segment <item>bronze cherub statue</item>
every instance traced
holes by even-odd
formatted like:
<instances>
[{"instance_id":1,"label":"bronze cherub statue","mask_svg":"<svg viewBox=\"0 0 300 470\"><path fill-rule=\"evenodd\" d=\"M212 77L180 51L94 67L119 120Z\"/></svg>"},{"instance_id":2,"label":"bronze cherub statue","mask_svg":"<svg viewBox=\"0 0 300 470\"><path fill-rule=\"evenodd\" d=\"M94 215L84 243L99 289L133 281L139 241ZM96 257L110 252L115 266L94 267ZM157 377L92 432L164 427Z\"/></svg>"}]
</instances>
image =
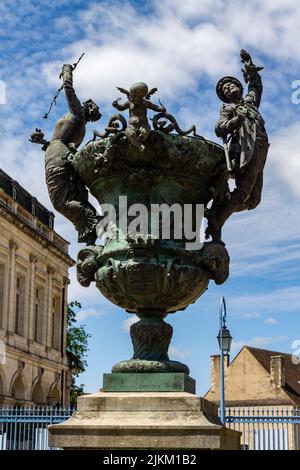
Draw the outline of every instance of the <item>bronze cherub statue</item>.
<instances>
[{"instance_id":1,"label":"bronze cherub statue","mask_svg":"<svg viewBox=\"0 0 300 470\"><path fill-rule=\"evenodd\" d=\"M125 130L125 134L133 146L138 147L142 150L145 148L143 143L148 137L151 131L151 129L147 117L147 110L150 109L157 112L165 113L167 109L163 106L159 106L151 102L150 98L157 90L157 88L153 88L149 91L147 85L142 82L137 82L131 86L130 91L120 87L116 88L127 96L128 100L123 104L118 103L121 98L115 100L112 104L117 110L122 111L129 109L129 123Z\"/></svg>"}]
</instances>

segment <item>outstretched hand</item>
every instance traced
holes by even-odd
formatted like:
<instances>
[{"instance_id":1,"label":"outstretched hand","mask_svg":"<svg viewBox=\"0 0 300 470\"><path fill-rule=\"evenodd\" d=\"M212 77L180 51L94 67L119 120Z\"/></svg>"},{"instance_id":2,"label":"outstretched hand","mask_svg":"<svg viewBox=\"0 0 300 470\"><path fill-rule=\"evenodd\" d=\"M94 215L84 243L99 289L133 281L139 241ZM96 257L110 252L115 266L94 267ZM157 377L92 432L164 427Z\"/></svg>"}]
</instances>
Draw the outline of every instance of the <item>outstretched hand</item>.
<instances>
[{"instance_id":1,"label":"outstretched hand","mask_svg":"<svg viewBox=\"0 0 300 470\"><path fill-rule=\"evenodd\" d=\"M64 64L62 67L62 69L60 73L59 77L61 80L64 70L66 69L70 69L68 70L73 71L75 67L74 65L68 64Z\"/></svg>"},{"instance_id":2,"label":"outstretched hand","mask_svg":"<svg viewBox=\"0 0 300 470\"><path fill-rule=\"evenodd\" d=\"M245 81L247 84L249 80L252 75L263 70L264 67L258 67L254 64L253 63L251 56L246 50L242 49L241 48L240 54L241 62L244 64L244 68L241 69Z\"/></svg>"},{"instance_id":3,"label":"outstretched hand","mask_svg":"<svg viewBox=\"0 0 300 470\"><path fill-rule=\"evenodd\" d=\"M242 49L241 48L240 55L241 61L244 63L248 63L250 66L250 64L253 65L253 63L250 55L246 50Z\"/></svg>"},{"instance_id":4,"label":"outstretched hand","mask_svg":"<svg viewBox=\"0 0 300 470\"><path fill-rule=\"evenodd\" d=\"M118 102L123 98L117 98L117 99L113 101L112 105L114 106L118 105Z\"/></svg>"},{"instance_id":5,"label":"outstretched hand","mask_svg":"<svg viewBox=\"0 0 300 470\"><path fill-rule=\"evenodd\" d=\"M79 63L83 57L85 53L82 53L78 60L76 60L78 61L72 64L73 65L69 64L64 64L62 68L62 72L60 74L59 78L62 78L62 75L64 68L68 68L73 72L76 68Z\"/></svg>"},{"instance_id":6,"label":"outstretched hand","mask_svg":"<svg viewBox=\"0 0 300 470\"><path fill-rule=\"evenodd\" d=\"M43 141L44 135L44 134L41 130L41 129L36 128L35 132L32 133L30 138L29 140L30 142L39 144Z\"/></svg>"}]
</instances>

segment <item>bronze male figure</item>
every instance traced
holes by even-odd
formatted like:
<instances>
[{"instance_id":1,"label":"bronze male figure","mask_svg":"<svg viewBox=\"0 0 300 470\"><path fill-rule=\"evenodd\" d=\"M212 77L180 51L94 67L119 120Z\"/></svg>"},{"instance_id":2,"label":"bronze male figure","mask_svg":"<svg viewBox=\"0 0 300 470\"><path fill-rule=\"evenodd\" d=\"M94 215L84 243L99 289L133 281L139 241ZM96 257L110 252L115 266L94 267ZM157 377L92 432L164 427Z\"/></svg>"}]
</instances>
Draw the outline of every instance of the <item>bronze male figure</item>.
<instances>
[{"instance_id":1,"label":"bronze male figure","mask_svg":"<svg viewBox=\"0 0 300 470\"><path fill-rule=\"evenodd\" d=\"M70 112L57 121L50 145L46 148L45 163L46 181L51 201L55 209L62 214L72 222L78 232L78 241L93 245L97 237L96 228L99 218L94 207L88 202L88 192L86 188L67 159L67 155L71 152L75 152L84 139L86 128L86 123L90 121L94 122L100 119L101 115L98 107L94 101L90 99L82 104L76 95L73 85L73 65L65 64L62 68L61 76L69 111Z\"/></svg>"},{"instance_id":2,"label":"bronze male figure","mask_svg":"<svg viewBox=\"0 0 300 470\"><path fill-rule=\"evenodd\" d=\"M230 76L222 78L218 83L216 89L217 94L224 103L220 111L220 117L215 128L216 135L222 138L229 151L229 169L231 176L235 178L236 186L229 199L225 198L222 204L214 200L211 209L207 212L208 226L206 232L207 239L211 235L213 240L223 244L221 237L221 229L227 219L235 212L254 209L260 203L263 184L263 171L266 160L269 144L263 118L258 109L260 105L263 88L259 72L263 67L257 67L253 64L250 54L243 49L240 54L244 66L242 70L245 81L248 85L248 92L243 99L243 86L239 80Z\"/></svg>"}]
</instances>

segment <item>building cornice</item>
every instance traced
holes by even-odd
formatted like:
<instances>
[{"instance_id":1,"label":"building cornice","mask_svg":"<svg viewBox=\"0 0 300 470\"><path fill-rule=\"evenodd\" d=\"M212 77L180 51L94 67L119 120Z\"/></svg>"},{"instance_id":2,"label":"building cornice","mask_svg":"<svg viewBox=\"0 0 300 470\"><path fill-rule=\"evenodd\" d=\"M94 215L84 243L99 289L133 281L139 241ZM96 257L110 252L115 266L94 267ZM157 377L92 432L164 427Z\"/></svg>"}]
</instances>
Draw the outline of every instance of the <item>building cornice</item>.
<instances>
[{"instance_id":1,"label":"building cornice","mask_svg":"<svg viewBox=\"0 0 300 470\"><path fill-rule=\"evenodd\" d=\"M26 364L31 363L37 366L43 365L46 367L47 365L47 370L51 369L54 371L58 369L67 371L70 368L62 362L59 362L55 360L48 359L37 354L36 353L28 352L16 348L6 343L6 354L8 354L16 360L24 362L26 367ZM62 361L62 356L60 356L60 357Z\"/></svg>"},{"instance_id":2,"label":"building cornice","mask_svg":"<svg viewBox=\"0 0 300 470\"><path fill-rule=\"evenodd\" d=\"M0 200L0 216L2 217L14 225L21 231L27 235L32 238L49 251L60 259L66 264L70 267L74 266L75 262L63 249L56 245L53 241L49 240L46 236L39 232L26 221L22 219L13 210L8 207Z\"/></svg>"}]
</instances>

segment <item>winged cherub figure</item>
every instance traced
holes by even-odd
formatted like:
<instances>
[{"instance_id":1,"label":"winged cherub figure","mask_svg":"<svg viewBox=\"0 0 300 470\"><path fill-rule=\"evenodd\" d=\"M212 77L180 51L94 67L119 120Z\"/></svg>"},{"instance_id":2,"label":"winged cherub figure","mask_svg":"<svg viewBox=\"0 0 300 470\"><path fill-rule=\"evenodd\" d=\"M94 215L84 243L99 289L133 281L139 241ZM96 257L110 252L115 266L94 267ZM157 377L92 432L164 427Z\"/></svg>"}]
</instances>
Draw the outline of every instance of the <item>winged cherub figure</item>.
<instances>
[{"instance_id":1,"label":"winged cherub figure","mask_svg":"<svg viewBox=\"0 0 300 470\"><path fill-rule=\"evenodd\" d=\"M143 143L150 134L151 130L147 117L147 110L150 109L157 112L165 113L167 109L163 106L159 106L151 102L150 99L151 95L157 91L157 87L148 91L148 86L142 82L137 82L130 87L130 92L123 88L117 87L118 90L126 95L128 99L124 104L119 104L120 98L114 101L112 104L117 110L122 111L129 110L129 123L125 130L125 134L133 146L138 147L143 151L145 148Z\"/></svg>"}]
</instances>

